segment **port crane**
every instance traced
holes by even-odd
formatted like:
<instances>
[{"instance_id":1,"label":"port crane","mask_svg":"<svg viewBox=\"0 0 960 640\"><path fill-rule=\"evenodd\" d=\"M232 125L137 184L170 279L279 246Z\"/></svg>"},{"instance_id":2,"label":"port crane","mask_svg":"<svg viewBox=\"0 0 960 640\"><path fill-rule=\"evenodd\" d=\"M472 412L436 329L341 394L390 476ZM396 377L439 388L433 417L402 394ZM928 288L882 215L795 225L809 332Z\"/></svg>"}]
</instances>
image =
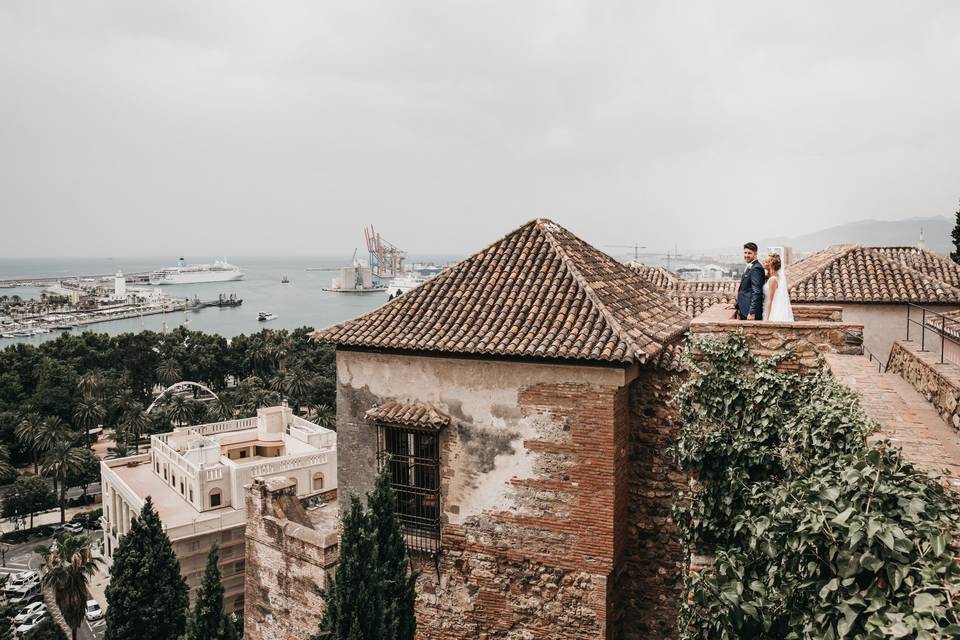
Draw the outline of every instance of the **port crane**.
<instances>
[{"instance_id":1,"label":"port crane","mask_svg":"<svg viewBox=\"0 0 960 640\"><path fill-rule=\"evenodd\" d=\"M363 230L367 249L369 254L369 264L374 277L393 277L401 274L403 263L406 257L406 252L383 239L372 224Z\"/></svg>"}]
</instances>

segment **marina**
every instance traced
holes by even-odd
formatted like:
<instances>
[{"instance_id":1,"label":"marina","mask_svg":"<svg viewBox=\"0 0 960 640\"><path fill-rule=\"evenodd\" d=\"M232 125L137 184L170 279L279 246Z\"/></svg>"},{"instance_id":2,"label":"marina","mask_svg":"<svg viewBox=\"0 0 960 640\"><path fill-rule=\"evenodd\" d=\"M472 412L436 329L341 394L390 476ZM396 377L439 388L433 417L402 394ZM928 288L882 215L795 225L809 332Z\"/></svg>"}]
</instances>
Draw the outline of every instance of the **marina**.
<instances>
[{"instance_id":1,"label":"marina","mask_svg":"<svg viewBox=\"0 0 960 640\"><path fill-rule=\"evenodd\" d=\"M320 257L238 257L236 261L244 266L245 279L228 283L206 283L190 285L170 285L153 289L176 300L177 305L168 312L145 312L142 317L138 311L92 316L83 324L59 317L42 326L50 327L50 332L12 336L13 329L0 326L0 342L0 348L19 342L33 344L55 339L62 334L84 331L104 332L112 335L127 332L171 330L184 324L184 304L187 300L216 301L222 292L242 302L237 306L210 304L188 307L190 329L220 334L228 338L238 335L255 333L265 328L293 330L305 326L317 328L345 320L375 309L387 301L386 289L371 295L349 295L328 291L332 278L351 259L351 255ZM113 262L85 260L68 261L61 259L18 261L0 259L0 277L17 282L29 282L30 286L1 290L0 295L37 298L43 293L38 283L57 283L61 278L37 277L45 273L80 274L80 280L101 278L82 274L104 273ZM124 275L147 272L150 265L164 264L162 259L151 258L124 265ZM427 266L448 263L453 257L422 256L417 259ZM268 322L258 321L258 310L272 312L278 318ZM75 324L77 328L57 330L54 326ZM289 275L290 283L281 284L283 274Z\"/></svg>"}]
</instances>

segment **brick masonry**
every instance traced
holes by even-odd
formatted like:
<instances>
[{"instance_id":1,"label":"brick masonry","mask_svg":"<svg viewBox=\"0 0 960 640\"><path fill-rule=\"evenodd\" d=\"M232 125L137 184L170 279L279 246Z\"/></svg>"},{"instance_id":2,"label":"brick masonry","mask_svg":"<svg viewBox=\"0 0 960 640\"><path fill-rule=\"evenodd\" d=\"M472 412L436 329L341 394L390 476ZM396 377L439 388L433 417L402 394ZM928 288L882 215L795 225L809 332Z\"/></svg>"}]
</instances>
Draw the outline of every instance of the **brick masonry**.
<instances>
[{"instance_id":1,"label":"brick masonry","mask_svg":"<svg viewBox=\"0 0 960 640\"><path fill-rule=\"evenodd\" d=\"M336 489L319 496L330 504L317 511L331 510L328 514L306 511L297 496L293 481L278 479L264 480L257 478L248 489L246 497L247 516L246 533L246 570L244 620L244 640L304 640L316 633L324 605L317 589L326 585L327 576L337 561L338 540L336 528Z\"/></svg>"},{"instance_id":2,"label":"brick masonry","mask_svg":"<svg viewBox=\"0 0 960 640\"><path fill-rule=\"evenodd\" d=\"M338 477L341 498L369 490L375 471L375 427L363 421L365 411L387 401L422 402L451 417L451 425L441 430L441 552L435 556L415 554L418 577L418 639L550 639L673 638L683 556L674 537L669 509L682 480L666 459L666 451L680 424L668 401L679 376L653 369L575 366L338 352L338 440L342 450L353 454L340 457Z\"/></svg>"}]
</instances>

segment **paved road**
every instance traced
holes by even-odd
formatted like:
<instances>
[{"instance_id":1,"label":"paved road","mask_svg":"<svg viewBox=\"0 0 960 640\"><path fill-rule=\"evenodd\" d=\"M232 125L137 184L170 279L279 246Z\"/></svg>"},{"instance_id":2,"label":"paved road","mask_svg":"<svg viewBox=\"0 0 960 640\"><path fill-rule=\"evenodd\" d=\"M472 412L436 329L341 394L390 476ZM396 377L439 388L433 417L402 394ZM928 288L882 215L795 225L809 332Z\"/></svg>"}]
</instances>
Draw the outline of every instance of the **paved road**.
<instances>
[{"instance_id":1,"label":"paved road","mask_svg":"<svg viewBox=\"0 0 960 640\"><path fill-rule=\"evenodd\" d=\"M30 569L35 570L40 567L40 558L33 550L39 545L49 546L52 540L49 536L42 538L34 538L27 542L12 546L7 549L5 556L5 561L0 568L0 574L11 574ZM91 624L85 620L81 626L78 636L82 640L99 640L103 637L105 629L105 622L101 620ZM93 540L96 549L102 539L103 531L88 531L86 532Z\"/></svg>"}]
</instances>

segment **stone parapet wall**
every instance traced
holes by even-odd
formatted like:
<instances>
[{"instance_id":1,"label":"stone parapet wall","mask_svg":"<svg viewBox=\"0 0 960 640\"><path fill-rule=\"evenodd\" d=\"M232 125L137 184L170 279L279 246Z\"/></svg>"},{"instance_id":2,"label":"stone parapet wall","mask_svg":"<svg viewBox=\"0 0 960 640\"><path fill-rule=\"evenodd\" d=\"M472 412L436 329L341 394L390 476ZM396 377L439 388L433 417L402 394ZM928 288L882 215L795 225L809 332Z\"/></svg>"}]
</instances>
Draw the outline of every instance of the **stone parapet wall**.
<instances>
[{"instance_id":1,"label":"stone parapet wall","mask_svg":"<svg viewBox=\"0 0 960 640\"><path fill-rule=\"evenodd\" d=\"M795 322L743 321L730 319L731 311L724 305L717 305L691 322L690 334L694 336L719 338L727 334L739 333L745 336L749 349L762 356L770 356L790 351L797 357L782 364L782 369L807 372L819 369L820 355L830 353L848 355L863 355L863 325L826 320L799 320ZM817 311L823 315L832 315L833 311ZM696 350L691 354L696 357Z\"/></svg>"},{"instance_id":2,"label":"stone parapet wall","mask_svg":"<svg viewBox=\"0 0 960 640\"><path fill-rule=\"evenodd\" d=\"M937 411L946 423L960 431L960 366L948 362L941 365L936 356L929 352L919 352L919 343L898 341L893 344L886 371L897 374L912 385Z\"/></svg>"},{"instance_id":3,"label":"stone parapet wall","mask_svg":"<svg viewBox=\"0 0 960 640\"><path fill-rule=\"evenodd\" d=\"M843 318L843 309L841 306L827 305L793 305L792 309L795 321L813 321L842 322Z\"/></svg>"},{"instance_id":4,"label":"stone parapet wall","mask_svg":"<svg viewBox=\"0 0 960 640\"><path fill-rule=\"evenodd\" d=\"M249 488L246 495L247 518L246 533L246 567L244 617L244 640L305 640L317 632L324 604L316 588L326 586L328 572L332 572L338 558L338 537L336 527L336 489L318 496L329 505L322 508L331 510L326 523L319 523L316 513L307 514L297 497L294 482L283 479L264 480L257 478Z\"/></svg>"}]
</instances>

